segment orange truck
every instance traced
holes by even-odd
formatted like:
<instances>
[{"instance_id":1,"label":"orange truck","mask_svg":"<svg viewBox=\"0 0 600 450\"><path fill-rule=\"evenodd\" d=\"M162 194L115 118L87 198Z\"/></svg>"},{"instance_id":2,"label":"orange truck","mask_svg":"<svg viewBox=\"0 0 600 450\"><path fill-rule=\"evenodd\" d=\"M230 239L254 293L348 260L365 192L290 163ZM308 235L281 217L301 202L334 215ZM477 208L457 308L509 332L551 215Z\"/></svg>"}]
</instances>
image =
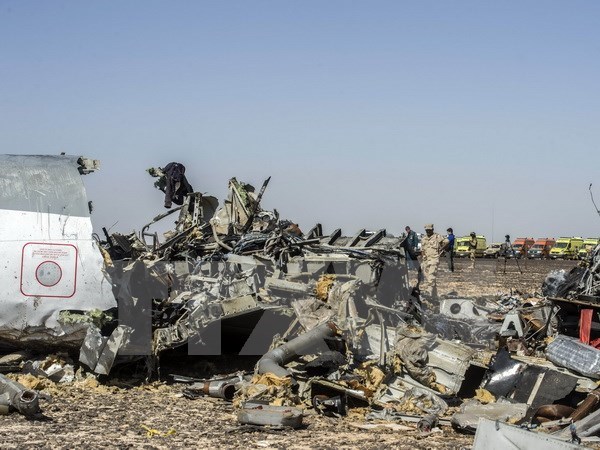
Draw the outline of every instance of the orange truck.
<instances>
[{"instance_id":1,"label":"orange truck","mask_svg":"<svg viewBox=\"0 0 600 450\"><path fill-rule=\"evenodd\" d=\"M538 238L533 245L527 252L527 257L530 259L544 259L549 258L550 251L554 246L556 242L554 238Z\"/></svg>"},{"instance_id":2,"label":"orange truck","mask_svg":"<svg viewBox=\"0 0 600 450\"><path fill-rule=\"evenodd\" d=\"M506 253L507 258L514 258L512 257L521 258L526 257L529 249L533 246L535 242L533 238L516 238L512 245L512 249L510 248L507 249L507 255Z\"/></svg>"}]
</instances>

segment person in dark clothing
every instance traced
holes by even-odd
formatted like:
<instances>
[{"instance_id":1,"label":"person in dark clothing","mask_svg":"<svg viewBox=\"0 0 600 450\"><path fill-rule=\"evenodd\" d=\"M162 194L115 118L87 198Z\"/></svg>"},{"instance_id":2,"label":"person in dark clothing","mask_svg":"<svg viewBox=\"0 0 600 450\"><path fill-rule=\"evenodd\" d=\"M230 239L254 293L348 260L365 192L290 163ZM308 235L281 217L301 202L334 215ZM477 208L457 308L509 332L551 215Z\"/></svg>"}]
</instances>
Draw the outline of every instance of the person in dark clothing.
<instances>
[{"instance_id":1,"label":"person in dark clothing","mask_svg":"<svg viewBox=\"0 0 600 450\"><path fill-rule=\"evenodd\" d=\"M407 255L407 264L409 269L413 269L416 265L415 261L417 261L418 248L419 240L417 234L407 225L405 228L406 233L405 244L405 248Z\"/></svg>"},{"instance_id":2,"label":"person in dark clothing","mask_svg":"<svg viewBox=\"0 0 600 450\"><path fill-rule=\"evenodd\" d=\"M447 250L448 267L451 272L454 272L454 248L455 236L453 233L453 229L448 227L447 231L448 235L447 236L449 243L446 252Z\"/></svg>"},{"instance_id":3,"label":"person in dark clothing","mask_svg":"<svg viewBox=\"0 0 600 450\"><path fill-rule=\"evenodd\" d=\"M164 191L165 193L165 200L164 204L165 208L171 208L172 204L182 205L184 201L185 196L193 192L193 189L185 177L185 165L178 163L172 162L166 165L162 170L166 179Z\"/></svg>"}]
</instances>

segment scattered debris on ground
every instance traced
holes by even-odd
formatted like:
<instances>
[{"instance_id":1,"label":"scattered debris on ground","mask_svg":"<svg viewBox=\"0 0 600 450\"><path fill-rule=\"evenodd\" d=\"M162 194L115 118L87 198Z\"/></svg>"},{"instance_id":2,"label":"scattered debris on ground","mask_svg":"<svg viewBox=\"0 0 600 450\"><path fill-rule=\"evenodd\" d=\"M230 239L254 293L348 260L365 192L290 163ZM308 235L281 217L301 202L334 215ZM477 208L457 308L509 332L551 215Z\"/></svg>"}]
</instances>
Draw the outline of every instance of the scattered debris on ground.
<instances>
[{"instance_id":1,"label":"scattered debris on ground","mask_svg":"<svg viewBox=\"0 0 600 450\"><path fill-rule=\"evenodd\" d=\"M192 191L181 163L148 170L165 194L165 211L134 234L105 233L95 244L103 273L94 275L110 283L115 308L108 308L103 287L101 308L91 299L82 309L57 309L49 348L40 348L40 329L34 331L36 346L25 341L15 350L14 330L7 331L12 347L0 360L0 405L4 416L16 411L34 423L48 421L78 400L115 395L115 407L101 406L97 413L118 424L132 446L146 439L165 441L184 434L180 444L191 443L191 429L182 430L161 411L161 398L178 415L218 415L221 425L243 445L245 432L265 437L252 445L267 447L291 444L280 436L317 436L329 427L345 434L383 432L381 440L351 440L354 446L398 444L398 433L413 447L448 444L437 436L446 435L459 446L474 442L474 448L490 448L490 442L508 439L520 446L554 448L598 444L600 431L600 249L596 249L585 262L568 270L553 270L535 290L478 294L445 291L438 299L420 295L417 273L406 266L403 236L395 237L383 230L361 230L347 237L338 229L327 235L319 224L304 234L293 221L280 218L278 212L262 210L261 201L271 178L266 180L257 194L251 185L231 178L228 197L220 208L216 198ZM210 360L211 355L238 355L229 360L227 369L194 373L186 363L194 358ZM154 409L135 426L126 416L129 400L150 398ZM173 229L160 236L151 229L177 212ZM210 442L217 426L198 432L193 443ZM86 333L71 333L61 346L56 324ZM123 407L122 416L114 416L116 407Z\"/></svg>"}]
</instances>

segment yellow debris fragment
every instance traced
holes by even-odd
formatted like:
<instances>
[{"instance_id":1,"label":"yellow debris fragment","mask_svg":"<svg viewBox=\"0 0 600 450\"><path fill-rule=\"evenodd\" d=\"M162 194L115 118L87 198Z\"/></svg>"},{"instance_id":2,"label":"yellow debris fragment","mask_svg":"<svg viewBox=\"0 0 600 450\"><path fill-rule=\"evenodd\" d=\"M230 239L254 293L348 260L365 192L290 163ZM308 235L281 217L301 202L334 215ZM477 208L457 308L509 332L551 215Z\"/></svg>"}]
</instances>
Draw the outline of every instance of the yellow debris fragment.
<instances>
[{"instance_id":1,"label":"yellow debris fragment","mask_svg":"<svg viewBox=\"0 0 600 450\"><path fill-rule=\"evenodd\" d=\"M329 292L335 281L336 276L332 274L325 274L320 277L316 284L316 288L315 289L317 298L322 301L327 301Z\"/></svg>"},{"instance_id":2,"label":"yellow debris fragment","mask_svg":"<svg viewBox=\"0 0 600 450\"><path fill-rule=\"evenodd\" d=\"M475 398L480 402L484 404L492 403L496 401L496 399L494 395L487 390L485 389L476 389L476 394Z\"/></svg>"},{"instance_id":3,"label":"yellow debris fragment","mask_svg":"<svg viewBox=\"0 0 600 450\"><path fill-rule=\"evenodd\" d=\"M252 380L252 384L260 384L268 386L287 386L291 385L291 377L278 377L277 375L270 373L266 373L264 374L259 374L254 376Z\"/></svg>"},{"instance_id":4,"label":"yellow debris fragment","mask_svg":"<svg viewBox=\"0 0 600 450\"><path fill-rule=\"evenodd\" d=\"M160 430L151 428L143 424L139 425L142 429L146 430L146 436L150 438L155 437L165 437L176 434L176 431L172 428L165 432L161 432Z\"/></svg>"}]
</instances>

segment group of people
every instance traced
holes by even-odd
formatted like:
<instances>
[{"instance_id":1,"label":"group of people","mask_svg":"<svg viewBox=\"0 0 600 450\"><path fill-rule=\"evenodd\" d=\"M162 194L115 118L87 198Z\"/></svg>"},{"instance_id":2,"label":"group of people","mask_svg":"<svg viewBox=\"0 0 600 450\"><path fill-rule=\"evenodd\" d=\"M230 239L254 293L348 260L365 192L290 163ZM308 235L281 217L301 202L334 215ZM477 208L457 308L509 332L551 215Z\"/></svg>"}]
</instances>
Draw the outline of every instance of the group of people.
<instances>
[{"instance_id":1,"label":"group of people","mask_svg":"<svg viewBox=\"0 0 600 450\"><path fill-rule=\"evenodd\" d=\"M451 227L447 229L447 234L445 237L435 232L433 224L426 224L424 228L426 234L421 239L421 258L420 265L417 257L419 240L417 234L408 226L405 227L406 234L405 247L409 269L418 268L419 272L419 285L421 292L434 298L437 296L437 288L436 284L437 272L440 262L441 257L445 252L448 263L448 269L454 273L454 258L455 236ZM472 232L468 241L471 264L471 269L474 268L477 243L476 233Z\"/></svg>"}]
</instances>

